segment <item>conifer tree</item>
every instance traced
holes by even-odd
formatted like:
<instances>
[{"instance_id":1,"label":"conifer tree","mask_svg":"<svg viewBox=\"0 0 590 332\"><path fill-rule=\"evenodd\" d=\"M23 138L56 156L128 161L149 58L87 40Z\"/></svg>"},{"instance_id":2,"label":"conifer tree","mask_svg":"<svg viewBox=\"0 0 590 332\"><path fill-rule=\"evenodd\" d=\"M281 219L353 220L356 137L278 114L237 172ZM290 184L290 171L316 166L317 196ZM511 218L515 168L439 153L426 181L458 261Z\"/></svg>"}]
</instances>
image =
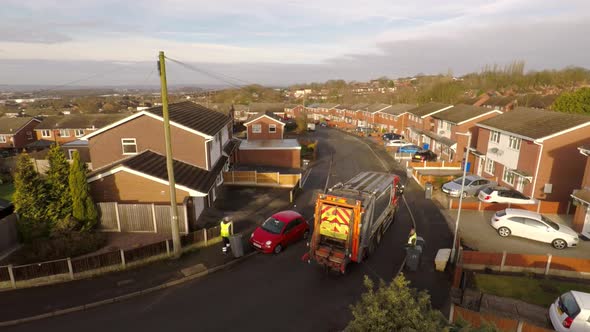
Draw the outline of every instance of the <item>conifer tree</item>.
<instances>
[{"instance_id":1,"label":"conifer tree","mask_svg":"<svg viewBox=\"0 0 590 332\"><path fill-rule=\"evenodd\" d=\"M72 199L72 216L81 223L83 230L89 230L93 228L97 221L97 211L89 192L89 187L86 179L87 175L87 167L80 159L79 153L76 150L73 155L73 161L70 168L69 181L69 186Z\"/></svg>"},{"instance_id":2,"label":"conifer tree","mask_svg":"<svg viewBox=\"0 0 590 332\"><path fill-rule=\"evenodd\" d=\"M51 147L47 156L49 163L49 168L47 174L47 180L49 201L47 215L48 217L54 224L67 217L72 214L72 200L69 185L69 178L70 166L62 149L56 144Z\"/></svg>"},{"instance_id":3,"label":"conifer tree","mask_svg":"<svg viewBox=\"0 0 590 332\"><path fill-rule=\"evenodd\" d=\"M34 167L30 157L27 153L22 153L18 156L14 181L15 187L15 192L13 197L15 209L20 216L19 223L19 230L25 241L27 242L37 237L46 235L49 230L49 226L46 217L48 196L46 186L44 181Z\"/></svg>"}]
</instances>

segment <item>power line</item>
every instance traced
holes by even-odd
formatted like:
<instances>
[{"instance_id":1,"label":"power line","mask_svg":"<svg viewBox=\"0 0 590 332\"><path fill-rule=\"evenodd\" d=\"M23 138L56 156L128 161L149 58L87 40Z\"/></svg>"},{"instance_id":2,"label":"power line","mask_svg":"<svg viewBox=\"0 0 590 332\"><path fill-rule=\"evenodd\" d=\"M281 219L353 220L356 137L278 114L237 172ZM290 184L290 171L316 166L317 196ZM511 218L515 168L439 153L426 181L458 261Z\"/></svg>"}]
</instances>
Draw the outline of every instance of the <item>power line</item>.
<instances>
[{"instance_id":1,"label":"power line","mask_svg":"<svg viewBox=\"0 0 590 332\"><path fill-rule=\"evenodd\" d=\"M243 86L238 85L233 82L229 81L230 80L241 82L247 85L252 85L254 83L219 73L213 73L209 71L204 70L197 67L175 59L169 57L165 57L169 60L190 70L198 72L202 74L218 80L223 82L229 85L237 88L241 88Z\"/></svg>"}]
</instances>

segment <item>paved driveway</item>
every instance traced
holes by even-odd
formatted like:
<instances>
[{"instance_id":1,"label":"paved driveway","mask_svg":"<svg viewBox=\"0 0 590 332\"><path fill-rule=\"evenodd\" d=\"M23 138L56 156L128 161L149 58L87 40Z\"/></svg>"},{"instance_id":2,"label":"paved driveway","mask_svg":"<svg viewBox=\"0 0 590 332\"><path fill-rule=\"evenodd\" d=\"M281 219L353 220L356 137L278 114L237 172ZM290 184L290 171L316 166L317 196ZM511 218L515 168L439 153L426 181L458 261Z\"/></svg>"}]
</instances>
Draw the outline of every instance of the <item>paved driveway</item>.
<instances>
[{"instance_id":1,"label":"paved driveway","mask_svg":"<svg viewBox=\"0 0 590 332\"><path fill-rule=\"evenodd\" d=\"M497 233L495 229L490 226L490 221L495 211L484 211L462 210L459 229L464 245L483 252L501 252L505 250L510 253L535 254L539 255L550 254L557 256L581 258L590 259L590 241L581 240L578 247L561 250L554 249L551 245L523 238L515 237L502 238ZM457 210L446 210L447 217L447 221L454 224L457 216ZM545 215L550 219L561 224L565 223L561 216L555 215Z\"/></svg>"}]
</instances>

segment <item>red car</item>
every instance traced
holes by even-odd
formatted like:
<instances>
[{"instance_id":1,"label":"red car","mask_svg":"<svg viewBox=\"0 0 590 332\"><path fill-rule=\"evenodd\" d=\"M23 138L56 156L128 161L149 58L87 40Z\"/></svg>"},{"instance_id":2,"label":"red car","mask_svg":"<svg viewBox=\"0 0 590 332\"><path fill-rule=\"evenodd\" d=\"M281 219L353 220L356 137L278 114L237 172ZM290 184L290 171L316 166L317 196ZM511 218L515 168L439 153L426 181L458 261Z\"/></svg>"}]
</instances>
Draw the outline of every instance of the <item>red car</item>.
<instances>
[{"instance_id":1,"label":"red car","mask_svg":"<svg viewBox=\"0 0 590 332\"><path fill-rule=\"evenodd\" d=\"M273 253L277 254L281 252L283 248L301 239L306 239L309 235L309 225L301 215L297 212L288 210L279 212L273 215L269 218L253 232L250 238L250 242L254 248L265 253Z\"/></svg>"}]
</instances>

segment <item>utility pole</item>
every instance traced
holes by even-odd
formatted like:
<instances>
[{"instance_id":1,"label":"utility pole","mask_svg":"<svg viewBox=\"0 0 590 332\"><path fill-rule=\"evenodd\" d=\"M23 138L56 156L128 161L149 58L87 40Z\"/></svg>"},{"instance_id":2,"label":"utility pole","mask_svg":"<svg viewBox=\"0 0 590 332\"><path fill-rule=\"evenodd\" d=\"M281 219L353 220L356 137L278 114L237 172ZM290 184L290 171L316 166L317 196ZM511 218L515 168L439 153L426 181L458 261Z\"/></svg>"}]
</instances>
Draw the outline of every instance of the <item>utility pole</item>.
<instances>
[{"instance_id":1,"label":"utility pole","mask_svg":"<svg viewBox=\"0 0 590 332\"><path fill-rule=\"evenodd\" d=\"M159 55L158 67L160 75L161 87L161 97L163 114L166 152L166 161L169 185L170 186L171 228L173 244L173 258L179 258L181 253L181 244L179 231L178 216L175 181L173 166L172 150L170 129L168 103L168 98L164 52L160 50Z\"/></svg>"}]
</instances>

